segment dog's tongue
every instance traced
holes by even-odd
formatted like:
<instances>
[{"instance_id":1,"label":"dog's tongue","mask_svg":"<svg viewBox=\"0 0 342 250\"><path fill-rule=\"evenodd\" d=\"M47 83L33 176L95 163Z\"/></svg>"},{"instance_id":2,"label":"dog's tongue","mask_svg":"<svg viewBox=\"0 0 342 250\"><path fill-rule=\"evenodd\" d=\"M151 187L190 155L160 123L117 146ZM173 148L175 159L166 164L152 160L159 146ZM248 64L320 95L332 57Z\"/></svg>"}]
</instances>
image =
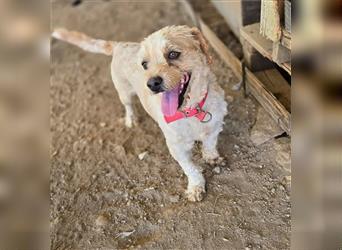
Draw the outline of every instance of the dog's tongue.
<instances>
[{"instance_id":1,"label":"dog's tongue","mask_svg":"<svg viewBox=\"0 0 342 250\"><path fill-rule=\"evenodd\" d=\"M171 116L175 114L177 110L178 106L178 101L180 86L178 86L178 87L172 90L165 92L163 92L161 101L162 111L165 116Z\"/></svg>"}]
</instances>

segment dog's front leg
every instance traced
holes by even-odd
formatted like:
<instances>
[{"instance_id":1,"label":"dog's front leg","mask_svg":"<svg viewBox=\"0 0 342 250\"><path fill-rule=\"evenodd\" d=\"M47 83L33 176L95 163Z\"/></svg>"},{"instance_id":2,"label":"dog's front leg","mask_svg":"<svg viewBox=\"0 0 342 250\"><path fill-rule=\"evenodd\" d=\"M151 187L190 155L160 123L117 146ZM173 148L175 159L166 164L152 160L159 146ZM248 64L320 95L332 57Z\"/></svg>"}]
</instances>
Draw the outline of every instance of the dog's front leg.
<instances>
[{"instance_id":1,"label":"dog's front leg","mask_svg":"<svg viewBox=\"0 0 342 250\"><path fill-rule=\"evenodd\" d=\"M194 142L175 141L171 139L167 139L166 141L170 152L173 157L179 164L188 178L188 185L186 193L187 197L190 201L200 201L203 197L203 193L205 193L205 180L200 170L195 165L192 160L192 149Z\"/></svg>"},{"instance_id":2,"label":"dog's front leg","mask_svg":"<svg viewBox=\"0 0 342 250\"><path fill-rule=\"evenodd\" d=\"M223 162L223 158L221 157L220 156L217 150L217 144L219 132L222 130L218 130L214 133L212 133L205 137L202 141L203 145L202 146L202 154L203 158L206 162L210 164L221 163Z\"/></svg>"}]
</instances>

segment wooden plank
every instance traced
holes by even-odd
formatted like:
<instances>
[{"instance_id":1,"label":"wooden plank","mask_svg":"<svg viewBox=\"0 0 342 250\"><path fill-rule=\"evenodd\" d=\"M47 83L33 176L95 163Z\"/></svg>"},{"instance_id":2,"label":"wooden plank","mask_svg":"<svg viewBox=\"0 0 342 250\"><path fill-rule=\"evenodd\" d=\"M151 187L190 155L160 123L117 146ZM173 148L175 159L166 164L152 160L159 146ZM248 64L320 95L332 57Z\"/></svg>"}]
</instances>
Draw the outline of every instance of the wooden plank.
<instances>
[{"instance_id":1,"label":"wooden plank","mask_svg":"<svg viewBox=\"0 0 342 250\"><path fill-rule=\"evenodd\" d=\"M257 100L261 105L270 115L285 132L289 135L291 135L290 114L286 109L275 97L263 84L250 70L246 69L246 73L247 83L246 87Z\"/></svg>"},{"instance_id":2,"label":"wooden plank","mask_svg":"<svg viewBox=\"0 0 342 250\"><path fill-rule=\"evenodd\" d=\"M189 2L185 0L181 0L181 4L183 5L184 9L189 16L191 20L196 27L200 28L199 25L198 18L195 12Z\"/></svg>"},{"instance_id":3,"label":"wooden plank","mask_svg":"<svg viewBox=\"0 0 342 250\"><path fill-rule=\"evenodd\" d=\"M211 2L226 21L232 31L234 32L235 36L239 37L240 28L243 26L242 21L242 15L241 0L229 1L215 1L211 0Z\"/></svg>"},{"instance_id":4,"label":"wooden plank","mask_svg":"<svg viewBox=\"0 0 342 250\"><path fill-rule=\"evenodd\" d=\"M284 16L285 30L290 33L291 33L291 4L290 0L285 0L284 12Z\"/></svg>"},{"instance_id":5,"label":"wooden plank","mask_svg":"<svg viewBox=\"0 0 342 250\"><path fill-rule=\"evenodd\" d=\"M241 36L240 39L241 44L243 49L244 61L247 66L252 72L264 70L274 68L274 66L273 62L269 60L262 55L247 41Z\"/></svg>"},{"instance_id":6,"label":"wooden plank","mask_svg":"<svg viewBox=\"0 0 342 250\"><path fill-rule=\"evenodd\" d=\"M267 90L260 80L248 69L246 69L246 83L248 89L261 105L270 115L278 124L284 131L290 135L291 131L290 126L290 113L286 109L276 98L269 90ZM241 63L235 56L223 43L207 25L199 18L200 26L204 35L209 42L213 48L226 64L233 70L235 74L241 78L241 72L242 68Z\"/></svg>"},{"instance_id":7,"label":"wooden plank","mask_svg":"<svg viewBox=\"0 0 342 250\"><path fill-rule=\"evenodd\" d=\"M291 59L291 55L290 50L285 47L278 41L273 43L272 60L278 64L279 65L283 64L284 63L289 62Z\"/></svg>"},{"instance_id":8,"label":"wooden plank","mask_svg":"<svg viewBox=\"0 0 342 250\"><path fill-rule=\"evenodd\" d=\"M291 50L291 34L284 29L283 30L281 39L281 43L282 45L290 50Z\"/></svg>"},{"instance_id":9,"label":"wooden plank","mask_svg":"<svg viewBox=\"0 0 342 250\"><path fill-rule=\"evenodd\" d=\"M260 24L258 23L254 23L256 24L249 25L242 28L240 33L242 37L252 45L257 51L270 60L272 60L272 57L271 57L273 49L273 45L272 41L269 40L262 36L259 32L260 28Z\"/></svg>"},{"instance_id":10,"label":"wooden plank","mask_svg":"<svg viewBox=\"0 0 342 250\"><path fill-rule=\"evenodd\" d=\"M260 24L258 23L254 23L256 24L249 25L242 28L240 34L243 38L247 41L261 54L265 57L272 61L273 61L272 55L273 49L273 42L269 40L262 36L259 32L260 28ZM279 66L286 70L290 75L291 73L291 62L287 62L283 63L279 62L276 62Z\"/></svg>"},{"instance_id":11,"label":"wooden plank","mask_svg":"<svg viewBox=\"0 0 342 250\"><path fill-rule=\"evenodd\" d=\"M241 76L242 68L240 60L236 57L216 35L203 21L199 16L198 20L203 34L216 52L217 52L220 57L233 71L237 77L241 79Z\"/></svg>"},{"instance_id":12,"label":"wooden plank","mask_svg":"<svg viewBox=\"0 0 342 250\"><path fill-rule=\"evenodd\" d=\"M283 0L262 0L261 3L260 29L260 33L272 41L275 42L279 41L281 37L281 19L283 15L284 4Z\"/></svg>"},{"instance_id":13,"label":"wooden plank","mask_svg":"<svg viewBox=\"0 0 342 250\"><path fill-rule=\"evenodd\" d=\"M257 72L254 72L254 74L277 99L290 113L291 111L291 87L278 70L273 68L274 69L270 69Z\"/></svg>"},{"instance_id":14,"label":"wooden plank","mask_svg":"<svg viewBox=\"0 0 342 250\"><path fill-rule=\"evenodd\" d=\"M290 126L290 113L286 109L276 98L249 69L246 69L246 86L250 92L257 100L261 105L279 125L285 131L290 135L291 131ZM241 79L242 65L238 58L234 55L216 35L204 22L198 15L197 20L199 21L199 25L202 32L212 47L226 64L232 69L235 75Z\"/></svg>"}]
</instances>

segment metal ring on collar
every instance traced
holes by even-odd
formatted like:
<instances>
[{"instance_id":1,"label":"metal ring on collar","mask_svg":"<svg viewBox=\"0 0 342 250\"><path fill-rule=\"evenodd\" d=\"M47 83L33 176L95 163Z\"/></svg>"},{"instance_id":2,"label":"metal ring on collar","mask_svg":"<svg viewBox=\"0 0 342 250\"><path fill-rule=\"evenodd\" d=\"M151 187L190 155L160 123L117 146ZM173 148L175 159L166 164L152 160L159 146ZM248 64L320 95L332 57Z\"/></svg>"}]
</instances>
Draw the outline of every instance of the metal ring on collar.
<instances>
[{"instance_id":1,"label":"metal ring on collar","mask_svg":"<svg viewBox=\"0 0 342 250\"><path fill-rule=\"evenodd\" d=\"M205 114L205 116L203 120L202 119L201 123L207 123L212 120L212 114L211 113L207 111ZM209 116L209 117L206 121L205 119L208 114Z\"/></svg>"}]
</instances>

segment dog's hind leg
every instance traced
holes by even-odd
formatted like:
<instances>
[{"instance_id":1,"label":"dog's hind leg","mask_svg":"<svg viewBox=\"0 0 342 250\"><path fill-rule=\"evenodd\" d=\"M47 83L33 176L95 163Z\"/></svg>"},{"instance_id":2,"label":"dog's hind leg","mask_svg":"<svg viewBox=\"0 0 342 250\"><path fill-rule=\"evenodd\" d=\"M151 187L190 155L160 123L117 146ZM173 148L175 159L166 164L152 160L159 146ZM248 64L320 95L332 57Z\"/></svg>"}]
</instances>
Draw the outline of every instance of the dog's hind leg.
<instances>
[{"instance_id":1,"label":"dog's hind leg","mask_svg":"<svg viewBox=\"0 0 342 250\"><path fill-rule=\"evenodd\" d=\"M203 197L203 193L205 193L205 180L201 172L195 165L191 159L192 153L193 142L174 141L171 139L166 139L167 145L172 156L179 164L188 178L188 185L186 193L187 197L190 201L200 201Z\"/></svg>"}]
</instances>

